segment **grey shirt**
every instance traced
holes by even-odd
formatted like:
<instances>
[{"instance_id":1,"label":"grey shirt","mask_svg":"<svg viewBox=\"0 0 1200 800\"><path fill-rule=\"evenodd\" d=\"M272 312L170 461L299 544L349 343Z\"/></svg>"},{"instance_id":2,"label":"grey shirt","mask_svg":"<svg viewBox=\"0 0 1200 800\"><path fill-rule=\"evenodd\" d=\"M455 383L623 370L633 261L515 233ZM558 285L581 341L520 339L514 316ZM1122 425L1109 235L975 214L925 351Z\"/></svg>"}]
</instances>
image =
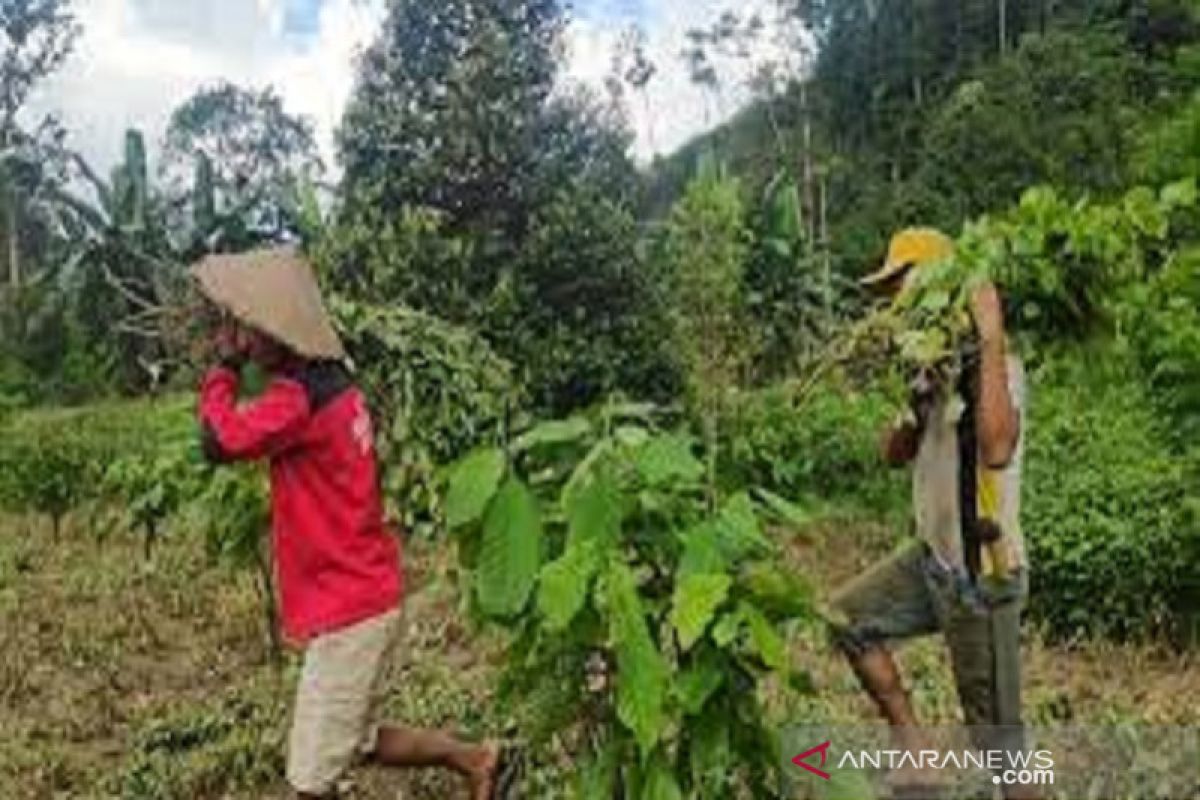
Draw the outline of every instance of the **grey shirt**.
<instances>
[{"instance_id":1,"label":"grey shirt","mask_svg":"<svg viewBox=\"0 0 1200 800\"><path fill-rule=\"evenodd\" d=\"M926 542L943 565L957 572L965 572L962 544L958 478L959 462L957 425L966 408L957 393L943 392L931 409L922 434L913 467L913 502L917 535ZM979 518L992 518L997 522L1003 535L996 545L984 548L983 573L1001 575L1027 566L1027 556L1020 524L1020 483L1026 424L1026 386L1024 369L1020 358L1010 354L1007 358L1008 384L1011 398L1019 416L1021 434L1011 461L1002 469L992 470L980 464L978 478Z\"/></svg>"}]
</instances>

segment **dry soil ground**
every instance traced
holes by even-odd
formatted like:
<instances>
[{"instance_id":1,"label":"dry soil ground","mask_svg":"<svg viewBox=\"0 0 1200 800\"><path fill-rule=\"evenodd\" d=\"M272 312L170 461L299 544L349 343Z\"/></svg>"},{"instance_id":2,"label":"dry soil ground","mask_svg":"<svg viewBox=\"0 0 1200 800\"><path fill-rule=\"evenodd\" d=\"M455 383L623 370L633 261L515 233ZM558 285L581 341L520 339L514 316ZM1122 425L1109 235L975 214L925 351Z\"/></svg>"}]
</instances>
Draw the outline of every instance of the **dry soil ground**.
<instances>
[{"instance_id":1,"label":"dry soil ground","mask_svg":"<svg viewBox=\"0 0 1200 800\"><path fill-rule=\"evenodd\" d=\"M284 798L280 777L289 699L298 666L294 655L272 664L252 577L211 563L199 542L182 535L165 539L148 561L135 537L118 535L98 544L77 521L54 542L47 525L9 518L0 524L0 798ZM391 717L422 725L457 724L479 736L503 727L490 702L491 677L501 643L474 635L461 621L454 583L437 548L411 546L410 558L409 634L391 685L387 710ZM1028 632L1026 713L1033 719L1090 722L1121 719L1200 724L1200 671L1195 658L1150 647L1087 643L1047 645L1032 631ZM870 526L829 524L788 545L789 560L814 576L823 592L888 549L887 532ZM865 719L871 710L840 661L829 654L815 633L798 634L793 649L798 662L811 671L823 711L830 719ZM907 647L902 657L920 711L930 720L952 720L956 712L944 658L936 639ZM457 785L434 776L404 777L360 770L351 796L371 800L458 797Z\"/></svg>"}]
</instances>

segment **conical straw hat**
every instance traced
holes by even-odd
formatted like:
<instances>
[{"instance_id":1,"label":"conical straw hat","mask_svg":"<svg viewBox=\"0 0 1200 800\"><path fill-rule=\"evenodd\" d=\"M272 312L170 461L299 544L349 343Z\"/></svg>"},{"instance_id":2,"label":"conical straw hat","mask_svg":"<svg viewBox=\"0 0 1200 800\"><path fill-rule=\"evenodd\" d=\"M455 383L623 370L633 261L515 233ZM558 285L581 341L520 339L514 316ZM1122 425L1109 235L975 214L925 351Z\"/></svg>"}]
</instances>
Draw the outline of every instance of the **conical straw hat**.
<instances>
[{"instance_id":1,"label":"conical straw hat","mask_svg":"<svg viewBox=\"0 0 1200 800\"><path fill-rule=\"evenodd\" d=\"M276 247L233 255L209 255L192 268L192 273L207 298L245 323L269 335L305 358L343 360L346 354L323 303L312 267L299 251L291 247Z\"/></svg>"}]
</instances>

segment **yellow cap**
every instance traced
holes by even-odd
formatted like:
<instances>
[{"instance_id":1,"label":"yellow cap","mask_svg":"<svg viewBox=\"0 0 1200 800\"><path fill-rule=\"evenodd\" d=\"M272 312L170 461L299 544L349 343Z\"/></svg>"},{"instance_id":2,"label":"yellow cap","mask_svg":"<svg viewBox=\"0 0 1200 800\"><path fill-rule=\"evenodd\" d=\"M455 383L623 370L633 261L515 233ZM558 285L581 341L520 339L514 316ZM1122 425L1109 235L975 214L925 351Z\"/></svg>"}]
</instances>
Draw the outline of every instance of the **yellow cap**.
<instances>
[{"instance_id":1,"label":"yellow cap","mask_svg":"<svg viewBox=\"0 0 1200 800\"><path fill-rule=\"evenodd\" d=\"M878 270L862 279L861 284L866 285L877 284L899 275L916 266L942 261L952 256L954 252L954 243L947 235L933 228L909 228L896 233L891 240L884 265Z\"/></svg>"}]
</instances>

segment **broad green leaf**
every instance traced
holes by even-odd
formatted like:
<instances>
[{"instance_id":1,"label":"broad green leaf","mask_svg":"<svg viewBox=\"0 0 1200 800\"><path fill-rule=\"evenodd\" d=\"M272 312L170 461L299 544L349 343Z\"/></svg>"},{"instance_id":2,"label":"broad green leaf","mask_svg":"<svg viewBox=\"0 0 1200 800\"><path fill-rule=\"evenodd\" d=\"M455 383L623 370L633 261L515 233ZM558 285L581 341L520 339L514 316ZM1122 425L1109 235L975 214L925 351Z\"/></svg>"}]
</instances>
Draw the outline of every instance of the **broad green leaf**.
<instances>
[{"instance_id":1,"label":"broad green leaf","mask_svg":"<svg viewBox=\"0 0 1200 800\"><path fill-rule=\"evenodd\" d=\"M728 560L722 551L718 537L717 527L711 520L695 526L682 535L683 552L677 573L679 577L695 574L723 573L728 568Z\"/></svg>"},{"instance_id":2,"label":"broad green leaf","mask_svg":"<svg viewBox=\"0 0 1200 800\"><path fill-rule=\"evenodd\" d=\"M712 695L721 685L724 679L724 675L719 658L711 649L707 650L679 675L675 687L676 694L685 713L695 715L699 713Z\"/></svg>"},{"instance_id":3,"label":"broad green leaf","mask_svg":"<svg viewBox=\"0 0 1200 800\"><path fill-rule=\"evenodd\" d=\"M644 481L652 487L676 482L687 483L697 481L704 473L703 464L697 459L692 450L692 440L683 434L672 434L655 437L642 447L636 458L637 467Z\"/></svg>"},{"instance_id":4,"label":"broad green leaf","mask_svg":"<svg viewBox=\"0 0 1200 800\"><path fill-rule=\"evenodd\" d=\"M1160 199L1162 203L1172 209L1183 208L1192 208L1197 204L1198 194L1196 178L1192 177L1169 184L1163 188L1160 194Z\"/></svg>"},{"instance_id":5,"label":"broad green leaf","mask_svg":"<svg viewBox=\"0 0 1200 800\"><path fill-rule=\"evenodd\" d=\"M451 473L446 500L446 512L447 526L452 530L480 519L495 494L504 475L506 462L503 452L498 449L481 449L467 456L456 465Z\"/></svg>"},{"instance_id":6,"label":"broad green leaf","mask_svg":"<svg viewBox=\"0 0 1200 800\"><path fill-rule=\"evenodd\" d=\"M744 620L740 608L735 611L725 613L718 620L711 632L712 639L720 647L727 648L737 640Z\"/></svg>"},{"instance_id":7,"label":"broad green leaf","mask_svg":"<svg viewBox=\"0 0 1200 800\"><path fill-rule=\"evenodd\" d=\"M613 800L617 786L619 755L615 747L608 743L587 756L580 768L579 773L577 800Z\"/></svg>"},{"instance_id":8,"label":"broad green leaf","mask_svg":"<svg viewBox=\"0 0 1200 800\"><path fill-rule=\"evenodd\" d=\"M640 800L683 800L683 794L678 782L663 755L657 753L647 765L643 778Z\"/></svg>"},{"instance_id":9,"label":"broad green leaf","mask_svg":"<svg viewBox=\"0 0 1200 800\"><path fill-rule=\"evenodd\" d=\"M644 757L652 751L661 736L666 719L664 709L668 686L669 668L650 635L633 573L624 563L614 562L608 571L607 584L610 633L615 645L617 657L617 716L633 734Z\"/></svg>"},{"instance_id":10,"label":"broad green leaf","mask_svg":"<svg viewBox=\"0 0 1200 800\"><path fill-rule=\"evenodd\" d=\"M597 560L592 549L583 547L568 547L567 551L557 560L545 566L541 573L538 588L538 607L545 620L547 629L553 632L564 630L584 606L591 579L594 574Z\"/></svg>"},{"instance_id":11,"label":"broad green leaf","mask_svg":"<svg viewBox=\"0 0 1200 800\"><path fill-rule=\"evenodd\" d=\"M799 575L767 562L757 562L745 568L738 577L738 584L745 588L758 606L766 612L791 618L804 616L813 613L815 601L812 586Z\"/></svg>"},{"instance_id":12,"label":"broad green leaf","mask_svg":"<svg viewBox=\"0 0 1200 800\"><path fill-rule=\"evenodd\" d=\"M917 306L923 310L931 313L935 313L943 310L950 305L951 298L949 292L943 289L933 289L923 294L917 302Z\"/></svg>"},{"instance_id":13,"label":"broad green leaf","mask_svg":"<svg viewBox=\"0 0 1200 800\"><path fill-rule=\"evenodd\" d=\"M497 494L485 518L476 582L476 588L481 610L490 617L509 618L520 612L528 600L536 580L542 553L542 522L536 499L527 487L517 478L511 476Z\"/></svg>"},{"instance_id":14,"label":"broad green leaf","mask_svg":"<svg viewBox=\"0 0 1200 800\"><path fill-rule=\"evenodd\" d=\"M656 406L651 403L639 403L628 402L605 405L602 410L605 417L610 420L633 420L648 422L652 420L657 410Z\"/></svg>"},{"instance_id":15,"label":"broad green leaf","mask_svg":"<svg viewBox=\"0 0 1200 800\"><path fill-rule=\"evenodd\" d=\"M585 484L566 496L564 502L569 527L568 546L589 546L601 554L615 543L620 537L622 518L620 491L610 473L605 470L598 470Z\"/></svg>"},{"instance_id":16,"label":"broad green leaf","mask_svg":"<svg viewBox=\"0 0 1200 800\"><path fill-rule=\"evenodd\" d=\"M606 456L615 448L612 440L605 438L596 442L585 456L578 462L562 490L560 498L564 508L572 501L572 497L588 484Z\"/></svg>"},{"instance_id":17,"label":"broad green leaf","mask_svg":"<svg viewBox=\"0 0 1200 800\"><path fill-rule=\"evenodd\" d=\"M741 614L748 624L751 646L768 668L775 670L783 669L786 665L786 645L772 623L757 609L744 602L741 607Z\"/></svg>"},{"instance_id":18,"label":"broad green leaf","mask_svg":"<svg viewBox=\"0 0 1200 800\"><path fill-rule=\"evenodd\" d=\"M673 594L670 620L677 633L682 650L686 652L701 638L713 618L716 611L725 600L732 582L729 576L721 574L694 574L679 578Z\"/></svg>"},{"instance_id":19,"label":"broad green leaf","mask_svg":"<svg viewBox=\"0 0 1200 800\"><path fill-rule=\"evenodd\" d=\"M717 515L715 521L720 547L727 557L735 561L755 552L763 552L770 549L770 545L762 533L756 514L753 503L748 494L742 492L729 499Z\"/></svg>"},{"instance_id":20,"label":"broad green leaf","mask_svg":"<svg viewBox=\"0 0 1200 800\"><path fill-rule=\"evenodd\" d=\"M640 447L646 443L650 437L649 433L644 427L629 425L625 425L617 428L614 434L615 440L624 446L633 448Z\"/></svg>"},{"instance_id":21,"label":"broad green leaf","mask_svg":"<svg viewBox=\"0 0 1200 800\"><path fill-rule=\"evenodd\" d=\"M537 447L562 444L581 440L591 432L591 425L585 418L576 417L565 420L556 420L544 422L521 435L513 443L514 452L520 452Z\"/></svg>"}]
</instances>

